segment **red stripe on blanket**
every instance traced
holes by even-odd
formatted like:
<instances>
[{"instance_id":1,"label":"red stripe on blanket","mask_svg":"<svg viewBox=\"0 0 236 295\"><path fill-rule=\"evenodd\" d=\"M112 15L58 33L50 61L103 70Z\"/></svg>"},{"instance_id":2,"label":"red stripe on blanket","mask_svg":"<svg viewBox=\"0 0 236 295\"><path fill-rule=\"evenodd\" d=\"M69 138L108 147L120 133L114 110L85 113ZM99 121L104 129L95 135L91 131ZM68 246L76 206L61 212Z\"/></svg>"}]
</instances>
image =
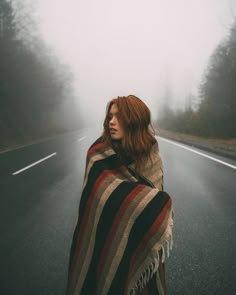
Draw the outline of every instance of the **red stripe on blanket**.
<instances>
[{"instance_id":1,"label":"red stripe on blanket","mask_svg":"<svg viewBox=\"0 0 236 295\"><path fill-rule=\"evenodd\" d=\"M95 195L96 197L96 192L97 190L105 179L109 176L111 171L105 170L98 178L94 185L91 193L87 202L83 220L81 225L80 228L80 232L79 230L77 241L78 241L74 255L74 258L71 267L71 276L73 276L74 269L81 249L81 244L82 244L85 231L89 219L92 203L93 202Z\"/></svg>"},{"instance_id":2,"label":"red stripe on blanket","mask_svg":"<svg viewBox=\"0 0 236 295\"><path fill-rule=\"evenodd\" d=\"M99 149L106 146L107 145L103 142L101 143L99 143L89 149L88 154L89 155L90 155L95 151L98 149Z\"/></svg>"},{"instance_id":3,"label":"red stripe on blanket","mask_svg":"<svg viewBox=\"0 0 236 295\"><path fill-rule=\"evenodd\" d=\"M73 260L71 265L71 269L70 273L71 275L70 280L73 275L74 269L76 265L77 259L81 250L81 244L82 244L85 231L90 214L92 203L96 195L97 190L105 180L108 176L113 175L111 174L116 175L120 172L126 171L128 169L124 166L122 166L117 170L104 170L102 174L99 176L94 185L88 200L85 211L83 220L80 227L80 231L79 231L77 240L78 242L75 251Z\"/></svg>"},{"instance_id":4,"label":"red stripe on blanket","mask_svg":"<svg viewBox=\"0 0 236 295\"><path fill-rule=\"evenodd\" d=\"M159 228L163 221L165 217L167 212L171 206L172 202L172 201L170 198L167 203L163 209L162 210L160 214L153 224L150 229L144 237L142 241L135 252L131 259L130 267L129 270L129 274L130 274L133 267L137 258L144 249L146 244L153 236ZM128 276L129 278L129 275Z\"/></svg>"},{"instance_id":5,"label":"red stripe on blanket","mask_svg":"<svg viewBox=\"0 0 236 295\"><path fill-rule=\"evenodd\" d=\"M116 231L119 226L119 224L122 219L122 217L124 214L129 205L137 195L139 193L147 186L140 184L133 190L131 192L122 203L117 213L109 233L105 243L104 246L101 257L98 267L98 270L97 274L98 276L102 273L105 262L105 259L108 254L111 243L114 237Z\"/></svg>"}]
</instances>

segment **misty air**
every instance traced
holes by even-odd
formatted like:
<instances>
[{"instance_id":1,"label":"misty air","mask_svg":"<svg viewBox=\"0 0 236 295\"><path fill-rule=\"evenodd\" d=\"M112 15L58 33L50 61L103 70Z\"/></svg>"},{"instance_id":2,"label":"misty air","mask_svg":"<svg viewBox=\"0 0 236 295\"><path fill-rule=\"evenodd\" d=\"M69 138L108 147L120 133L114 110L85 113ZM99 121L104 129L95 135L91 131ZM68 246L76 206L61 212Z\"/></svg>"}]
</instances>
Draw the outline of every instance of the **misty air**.
<instances>
[{"instance_id":1,"label":"misty air","mask_svg":"<svg viewBox=\"0 0 236 295\"><path fill-rule=\"evenodd\" d=\"M236 294L235 234L236 142L236 0L119 0L82 1L68 0L0 0L0 202L1 233L0 246L0 294L49 295L103 295L156 294L163 295Z\"/></svg>"}]
</instances>

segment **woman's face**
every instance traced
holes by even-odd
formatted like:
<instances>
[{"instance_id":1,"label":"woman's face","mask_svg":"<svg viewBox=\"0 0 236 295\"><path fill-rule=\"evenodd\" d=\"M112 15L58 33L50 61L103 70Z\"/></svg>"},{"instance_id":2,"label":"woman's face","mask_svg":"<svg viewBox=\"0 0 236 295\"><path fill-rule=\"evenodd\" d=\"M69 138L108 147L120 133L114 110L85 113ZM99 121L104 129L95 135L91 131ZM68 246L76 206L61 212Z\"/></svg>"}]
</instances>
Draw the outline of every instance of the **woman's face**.
<instances>
[{"instance_id":1,"label":"woman's face","mask_svg":"<svg viewBox=\"0 0 236 295\"><path fill-rule=\"evenodd\" d=\"M114 140L122 140L124 136L124 131L122 127L119 122L119 114L118 109L115 103L111 107L110 111L108 115L109 121L109 129L111 137Z\"/></svg>"}]
</instances>

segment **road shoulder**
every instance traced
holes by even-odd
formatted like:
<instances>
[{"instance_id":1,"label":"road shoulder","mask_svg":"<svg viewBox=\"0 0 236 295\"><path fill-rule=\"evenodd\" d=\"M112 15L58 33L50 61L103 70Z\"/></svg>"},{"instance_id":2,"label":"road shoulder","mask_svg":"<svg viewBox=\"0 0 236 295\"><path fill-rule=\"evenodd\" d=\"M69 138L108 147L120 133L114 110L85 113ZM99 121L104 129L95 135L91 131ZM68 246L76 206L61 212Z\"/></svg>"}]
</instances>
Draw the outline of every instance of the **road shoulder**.
<instances>
[{"instance_id":1,"label":"road shoulder","mask_svg":"<svg viewBox=\"0 0 236 295\"><path fill-rule=\"evenodd\" d=\"M197 136L180 133L176 133L174 132L161 129L156 129L156 133L158 137L159 136L169 139L170 139L183 143L202 149L209 152L212 152L221 156L234 160L236 160L236 138L232 139L215 139L217 138L209 139Z\"/></svg>"}]
</instances>

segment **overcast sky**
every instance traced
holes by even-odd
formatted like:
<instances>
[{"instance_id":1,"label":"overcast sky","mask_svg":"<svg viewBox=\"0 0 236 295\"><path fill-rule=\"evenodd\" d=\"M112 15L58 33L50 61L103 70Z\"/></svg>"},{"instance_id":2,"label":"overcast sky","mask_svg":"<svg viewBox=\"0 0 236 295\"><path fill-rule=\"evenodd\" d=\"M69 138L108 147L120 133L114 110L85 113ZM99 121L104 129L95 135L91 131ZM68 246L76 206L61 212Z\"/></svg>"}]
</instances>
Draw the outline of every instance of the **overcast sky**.
<instances>
[{"instance_id":1,"label":"overcast sky","mask_svg":"<svg viewBox=\"0 0 236 295\"><path fill-rule=\"evenodd\" d=\"M233 19L230 9L230 2L235 4L235 0L117 0L38 0L38 13L40 17L40 29L45 40L63 60L71 65L75 78L75 88L83 113L94 116L95 120L103 118L104 110L107 101L119 95L135 94L146 102L151 109L154 117L156 111L161 104L161 99L168 84L174 96L173 106L182 106L186 95L191 92L195 93L211 53L228 31Z\"/></svg>"}]
</instances>

